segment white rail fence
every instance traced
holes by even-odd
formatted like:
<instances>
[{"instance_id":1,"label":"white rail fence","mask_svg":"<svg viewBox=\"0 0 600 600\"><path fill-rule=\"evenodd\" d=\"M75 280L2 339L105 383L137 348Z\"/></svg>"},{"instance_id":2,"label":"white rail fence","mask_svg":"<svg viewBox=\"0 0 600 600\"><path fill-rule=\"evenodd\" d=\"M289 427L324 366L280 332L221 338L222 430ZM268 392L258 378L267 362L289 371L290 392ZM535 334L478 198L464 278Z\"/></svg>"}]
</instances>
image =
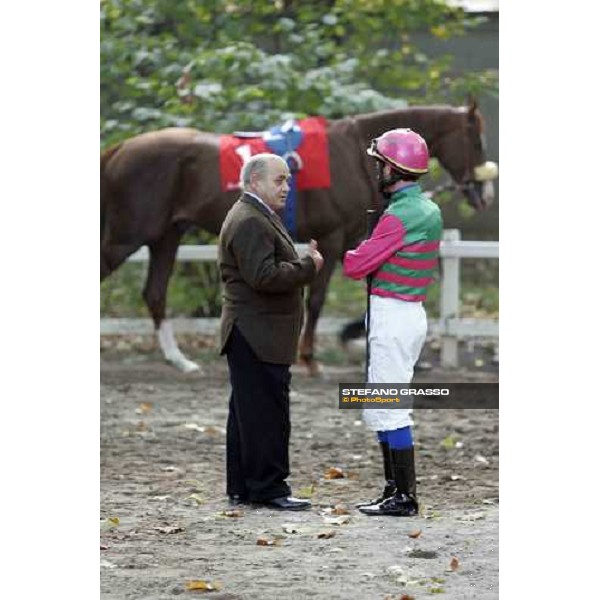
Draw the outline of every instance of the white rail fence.
<instances>
[{"instance_id":1,"label":"white rail fence","mask_svg":"<svg viewBox=\"0 0 600 600\"><path fill-rule=\"evenodd\" d=\"M439 335L441 339L441 365L448 368L454 368L459 366L458 343L461 338L470 337L488 337L499 338L499 325L496 319L486 319L460 318L460 261L464 258L476 258L499 259L499 241L461 241L459 229L444 230L440 251L440 256L442 264L440 286L440 318L429 320L429 333ZM101 335L136 334L153 334L153 325L150 319L102 318L101 323ZM220 319L203 318L199 319L183 318L172 319L174 333L217 334ZM217 261L217 247L213 245L183 245L178 248L177 261ZM319 319L318 333L325 334L337 333L347 319ZM147 262L149 257L148 249L144 247L128 258L128 262ZM300 253L305 252L308 247L305 243L295 246Z\"/></svg>"}]
</instances>

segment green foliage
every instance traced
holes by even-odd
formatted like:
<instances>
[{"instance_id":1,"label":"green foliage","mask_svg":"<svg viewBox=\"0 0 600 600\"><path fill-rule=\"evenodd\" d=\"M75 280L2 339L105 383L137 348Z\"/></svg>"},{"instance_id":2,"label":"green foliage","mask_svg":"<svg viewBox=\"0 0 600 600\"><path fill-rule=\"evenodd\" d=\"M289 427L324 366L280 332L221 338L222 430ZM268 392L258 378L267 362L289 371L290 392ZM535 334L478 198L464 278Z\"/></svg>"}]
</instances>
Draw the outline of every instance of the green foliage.
<instances>
[{"instance_id":1,"label":"green foliage","mask_svg":"<svg viewBox=\"0 0 600 600\"><path fill-rule=\"evenodd\" d=\"M262 129L285 118L317 114L332 118L419 103L463 100L465 92L494 91L496 82L489 73L472 73L459 79L450 77L451 56L428 57L412 43L411 33L424 30L442 39L461 34L476 21L439 0L336 0L321 1L278 0L102 0L101 5L101 139L103 147L139 132L169 126L190 126L215 132L228 132L238 129Z\"/></svg>"}]
</instances>

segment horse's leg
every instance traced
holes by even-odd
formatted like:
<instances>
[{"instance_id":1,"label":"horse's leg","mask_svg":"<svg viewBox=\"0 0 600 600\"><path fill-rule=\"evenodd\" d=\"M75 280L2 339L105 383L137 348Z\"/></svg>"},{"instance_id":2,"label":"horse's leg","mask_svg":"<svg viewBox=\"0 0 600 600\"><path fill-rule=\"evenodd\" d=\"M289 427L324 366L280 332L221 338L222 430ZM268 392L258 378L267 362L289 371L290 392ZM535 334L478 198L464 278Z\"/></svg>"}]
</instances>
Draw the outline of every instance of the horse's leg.
<instances>
[{"instance_id":1,"label":"horse's leg","mask_svg":"<svg viewBox=\"0 0 600 600\"><path fill-rule=\"evenodd\" d=\"M175 228L170 228L161 239L149 245L150 257L147 279L143 292L143 296L152 317L160 347L166 360L184 372L189 372L199 370L199 366L185 357L179 348L174 335L171 323L165 318L166 302L168 284L173 268L182 233Z\"/></svg>"},{"instance_id":2,"label":"horse's leg","mask_svg":"<svg viewBox=\"0 0 600 600\"><path fill-rule=\"evenodd\" d=\"M318 248L324 259L324 264L317 277L310 286L306 302L306 320L299 347L300 362L307 367L309 375L316 376L320 374L320 368L314 357L315 334L318 319L326 298L327 289L332 275L343 250L343 230L339 229L318 240Z\"/></svg>"}]
</instances>

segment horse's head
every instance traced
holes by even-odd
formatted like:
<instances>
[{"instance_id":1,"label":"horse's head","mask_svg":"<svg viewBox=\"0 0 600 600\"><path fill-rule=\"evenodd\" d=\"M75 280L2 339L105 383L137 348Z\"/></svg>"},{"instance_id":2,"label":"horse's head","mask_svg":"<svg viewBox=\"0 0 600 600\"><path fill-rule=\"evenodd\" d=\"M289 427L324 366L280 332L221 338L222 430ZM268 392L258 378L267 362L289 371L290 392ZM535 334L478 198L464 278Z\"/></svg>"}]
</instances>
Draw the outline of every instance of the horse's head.
<instances>
[{"instance_id":1,"label":"horse's head","mask_svg":"<svg viewBox=\"0 0 600 600\"><path fill-rule=\"evenodd\" d=\"M497 179L498 169L496 163L486 160L486 151L484 133L484 122L475 100L471 99L468 106L460 108L440 134L430 145L431 154L436 156L442 165L449 173L471 206L477 209L487 208L494 200L494 192L493 179Z\"/></svg>"}]
</instances>

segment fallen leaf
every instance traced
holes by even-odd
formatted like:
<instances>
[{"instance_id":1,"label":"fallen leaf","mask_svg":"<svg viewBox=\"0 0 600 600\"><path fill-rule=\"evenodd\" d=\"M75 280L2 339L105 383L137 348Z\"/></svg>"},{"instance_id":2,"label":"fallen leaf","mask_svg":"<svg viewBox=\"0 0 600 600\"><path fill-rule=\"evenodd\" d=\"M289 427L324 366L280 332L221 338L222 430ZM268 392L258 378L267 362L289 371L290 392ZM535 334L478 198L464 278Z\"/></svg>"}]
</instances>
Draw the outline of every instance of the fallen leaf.
<instances>
[{"instance_id":1,"label":"fallen leaf","mask_svg":"<svg viewBox=\"0 0 600 600\"><path fill-rule=\"evenodd\" d=\"M212 583L208 581L200 580L193 580L185 583L185 586L188 591L207 591L205 592L214 591L219 591L222 587L221 583L216 581Z\"/></svg>"},{"instance_id":2,"label":"fallen leaf","mask_svg":"<svg viewBox=\"0 0 600 600\"><path fill-rule=\"evenodd\" d=\"M201 491L202 489L202 485L200 481L195 479L188 479L183 481L183 483L193 488L197 491Z\"/></svg>"},{"instance_id":3,"label":"fallen leaf","mask_svg":"<svg viewBox=\"0 0 600 600\"><path fill-rule=\"evenodd\" d=\"M222 511L220 514L226 517L238 518L243 516L244 514L243 512L237 509L234 509L230 510Z\"/></svg>"},{"instance_id":4,"label":"fallen leaf","mask_svg":"<svg viewBox=\"0 0 600 600\"><path fill-rule=\"evenodd\" d=\"M386 568L386 575L390 577L394 582L405 586L408 582L408 577L405 568L399 565L392 565Z\"/></svg>"},{"instance_id":5,"label":"fallen leaf","mask_svg":"<svg viewBox=\"0 0 600 600\"><path fill-rule=\"evenodd\" d=\"M405 568L400 565L390 565L390 566L386 568L386 573L389 575L395 576L403 574L405 570Z\"/></svg>"},{"instance_id":6,"label":"fallen leaf","mask_svg":"<svg viewBox=\"0 0 600 600\"><path fill-rule=\"evenodd\" d=\"M318 533L317 538L324 539L329 539L335 536L336 535L334 531L330 530L329 531L325 531Z\"/></svg>"},{"instance_id":7,"label":"fallen leaf","mask_svg":"<svg viewBox=\"0 0 600 600\"><path fill-rule=\"evenodd\" d=\"M220 429L216 427L212 426L207 426L204 432L212 436L218 435L225 432Z\"/></svg>"},{"instance_id":8,"label":"fallen leaf","mask_svg":"<svg viewBox=\"0 0 600 600\"><path fill-rule=\"evenodd\" d=\"M407 594L403 594L400 598L400 600L415 600L414 596L412 596Z\"/></svg>"},{"instance_id":9,"label":"fallen leaf","mask_svg":"<svg viewBox=\"0 0 600 600\"><path fill-rule=\"evenodd\" d=\"M112 563L112 562L105 559L101 559L100 563L100 567L103 568L109 568L111 569L116 568L116 564Z\"/></svg>"},{"instance_id":10,"label":"fallen leaf","mask_svg":"<svg viewBox=\"0 0 600 600\"><path fill-rule=\"evenodd\" d=\"M166 526L164 527L155 527L154 529L159 532L161 533L168 534L172 534L179 533L184 531L184 528L180 526Z\"/></svg>"},{"instance_id":11,"label":"fallen leaf","mask_svg":"<svg viewBox=\"0 0 600 600\"><path fill-rule=\"evenodd\" d=\"M101 529L106 530L112 529L120 524L120 521L118 517L108 517L107 519L103 519L100 523Z\"/></svg>"},{"instance_id":12,"label":"fallen leaf","mask_svg":"<svg viewBox=\"0 0 600 600\"><path fill-rule=\"evenodd\" d=\"M457 441L455 437L451 435L448 435L443 441L439 443L446 449L449 450L455 447Z\"/></svg>"},{"instance_id":13,"label":"fallen leaf","mask_svg":"<svg viewBox=\"0 0 600 600\"><path fill-rule=\"evenodd\" d=\"M451 571L455 571L458 569L460 564L458 558L454 556L453 556L450 562L449 568Z\"/></svg>"},{"instance_id":14,"label":"fallen leaf","mask_svg":"<svg viewBox=\"0 0 600 600\"><path fill-rule=\"evenodd\" d=\"M197 494L192 494L188 496L186 498L194 501L199 505L204 504L205 501Z\"/></svg>"},{"instance_id":15,"label":"fallen leaf","mask_svg":"<svg viewBox=\"0 0 600 600\"><path fill-rule=\"evenodd\" d=\"M321 516L330 515L346 515L350 514L349 510L342 505L337 505L334 507L328 507L321 511Z\"/></svg>"},{"instance_id":16,"label":"fallen leaf","mask_svg":"<svg viewBox=\"0 0 600 600\"><path fill-rule=\"evenodd\" d=\"M310 485L310 486L303 487L299 489L295 495L296 495L296 497L304 499L311 498L314 492L315 487L314 485Z\"/></svg>"},{"instance_id":17,"label":"fallen leaf","mask_svg":"<svg viewBox=\"0 0 600 600\"><path fill-rule=\"evenodd\" d=\"M429 589L429 592L432 594L440 594L445 593L445 589L441 587L433 587Z\"/></svg>"},{"instance_id":18,"label":"fallen leaf","mask_svg":"<svg viewBox=\"0 0 600 600\"><path fill-rule=\"evenodd\" d=\"M424 518L427 519L433 519L440 518L441 516L441 512L435 510L423 515Z\"/></svg>"},{"instance_id":19,"label":"fallen leaf","mask_svg":"<svg viewBox=\"0 0 600 600\"><path fill-rule=\"evenodd\" d=\"M327 471L324 476L324 478L329 480L342 478L346 477L342 469L335 467L330 467Z\"/></svg>"},{"instance_id":20,"label":"fallen leaf","mask_svg":"<svg viewBox=\"0 0 600 600\"><path fill-rule=\"evenodd\" d=\"M201 432L205 432L205 427L199 426L198 424L194 423L186 423L182 425L183 428Z\"/></svg>"},{"instance_id":21,"label":"fallen leaf","mask_svg":"<svg viewBox=\"0 0 600 600\"><path fill-rule=\"evenodd\" d=\"M350 514L349 510L345 507L342 505L337 505L332 509L332 514L337 515L346 515Z\"/></svg>"},{"instance_id":22,"label":"fallen leaf","mask_svg":"<svg viewBox=\"0 0 600 600\"><path fill-rule=\"evenodd\" d=\"M461 521L469 522L483 519L486 517L486 514L482 512L478 512L480 513L474 513L460 517L459 518L460 522Z\"/></svg>"},{"instance_id":23,"label":"fallen leaf","mask_svg":"<svg viewBox=\"0 0 600 600\"><path fill-rule=\"evenodd\" d=\"M144 402L142 402L135 411L136 414L149 414L152 410L153 406L152 403Z\"/></svg>"},{"instance_id":24,"label":"fallen leaf","mask_svg":"<svg viewBox=\"0 0 600 600\"><path fill-rule=\"evenodd\" d=\"M281 544L281 540L280 538L271 540L268 539L263 537L261 537L257 539L256 545L263 546L272 546L279 545Z\"/></svg>"},{"instance_id":25,"label":"fallen leaf","mask_svg":"<svg viewBox=\"0 0 600 600\"><path fill-rule=\"evenodd\" d=\"M324 523L328 524L337 525L341 525L349 523L351 519L351 515L342 515L334 517L325 516L323 517Z\"/></svg>"},{"instance_id":26,"label":"fallen leaf","mask_svg":"<svg viewBox=\"0 0 600 600\"><path fill-rule=\"evenodd\" d=\"M302 527L292 523L287 523L282 525L282 528L285 533L292 534L305 533L310 530L305 527Z\"/></svg>"},{"instance_id":27,"label":"fallen leaf","mask_svg":"<svg viewBox=\"0 0 600 600\"><path fill-rule=\"evenodd\" d=\"M413 531L408 534L408 537L411 538L415 539L421 536L422 532L421 528Z\"/></svg>"}]
</instances>

